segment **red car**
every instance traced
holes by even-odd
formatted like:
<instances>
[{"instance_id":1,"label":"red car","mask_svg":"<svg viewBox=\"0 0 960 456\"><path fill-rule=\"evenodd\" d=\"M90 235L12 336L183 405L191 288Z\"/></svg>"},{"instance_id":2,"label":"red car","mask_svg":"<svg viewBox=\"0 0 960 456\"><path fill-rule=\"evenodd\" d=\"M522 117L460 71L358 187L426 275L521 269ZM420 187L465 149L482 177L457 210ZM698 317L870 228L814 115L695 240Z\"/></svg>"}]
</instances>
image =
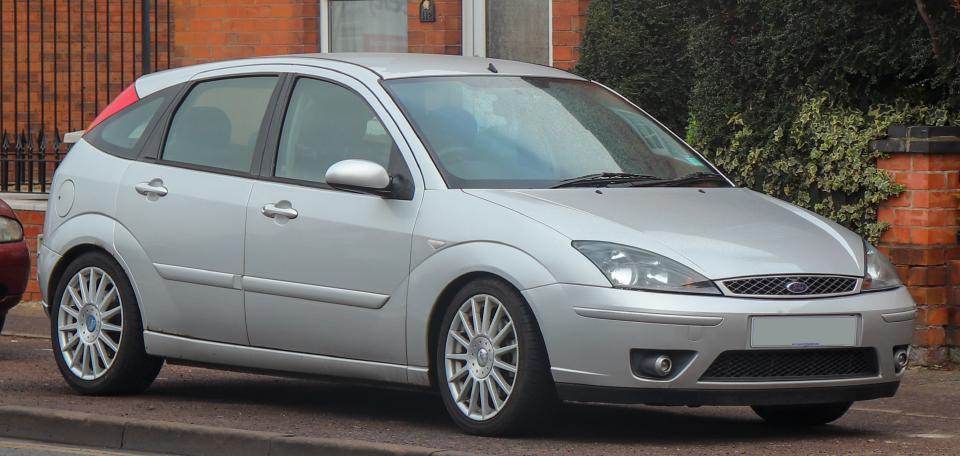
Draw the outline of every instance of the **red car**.
<instances>
[{"instance_id":1,"label":"red car","mask_svg":"<svg viewBox=\"0 0 960 456\"><path fill-rule=\"evenodd\" d=\"M3 327L7 312L20 301L27 284L30 268L30 260L28 248L23 236L23 229L14 212L4 201L0 198L0 331Z\"/></svg>"}]
</instances>

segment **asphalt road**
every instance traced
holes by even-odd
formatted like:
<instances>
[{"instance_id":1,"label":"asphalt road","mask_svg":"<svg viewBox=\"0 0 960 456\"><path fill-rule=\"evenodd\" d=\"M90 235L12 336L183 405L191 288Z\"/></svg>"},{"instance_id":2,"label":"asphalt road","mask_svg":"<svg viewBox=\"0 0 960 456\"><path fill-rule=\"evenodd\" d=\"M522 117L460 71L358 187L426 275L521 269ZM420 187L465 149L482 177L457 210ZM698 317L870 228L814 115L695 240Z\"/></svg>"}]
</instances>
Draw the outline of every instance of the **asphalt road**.
<instances>
[{"instance_id":1,"label":"asphalt road","mask_svg":"<svg viewBox=\"0 0 960 456\"><path fill-rule=\"evenodd\" d=\"M663 408L659 407L567 404L541 435L514 439L485 438L462 435L448 419L438 396L427 392L398 390L225 372L179 366L165 366L157 381L144 395L128 397L81 397L66 386L55 366L47 339L1 336L0 341L0 404L32 406L124 417L287 433L301 436L339 438L424 446L487 454L691 454L960 454L960 371L911 370L895 398L859 403L834 425L811 429L776 428L765 424L746 407ZM15 332L27 332L38 324L13 316Z\"/></svg>"}]
</instances>

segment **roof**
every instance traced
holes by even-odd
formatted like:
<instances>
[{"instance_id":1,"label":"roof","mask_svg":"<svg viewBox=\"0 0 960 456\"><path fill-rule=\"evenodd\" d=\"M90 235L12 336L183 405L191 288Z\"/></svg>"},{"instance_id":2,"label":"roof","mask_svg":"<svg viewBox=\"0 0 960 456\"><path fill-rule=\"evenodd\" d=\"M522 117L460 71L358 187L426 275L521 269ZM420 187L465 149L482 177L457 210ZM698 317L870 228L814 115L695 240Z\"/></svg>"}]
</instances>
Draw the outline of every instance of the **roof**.
<instances>
[{"instance_id":1,"label":"roof","mask_svg":"<svg viewBox=\"0 0 960 456\"><path fill-rule=\"evenodd\" d=\"M364 67L378 74L385 79L392 79L410 77L467 75L489 75L493 73L489 67L492 63L500 75L551 77L560 78L583 79L570 73L547 66L500 59L430 54L394 53L318 53L287 56L331 60L349 63Z\"/></svg>"},{"instance_id":2,"label":"roof","mask_svg":"<svg viewBox=\"0 0 960 456\"><path fill-rule=\"evenodd\" d=\"M331 66L337 66L339 71L343 71L351 65L355 65L370 76L385 79L437 76L492 75L491 63L499 75L561 78L583 80L579 76L547 66L498 59L428 54L388 53L315 53L256 57L207 63L166 70L143 76L136 81L136 90L141 97L188 79L203 72L252 65L293 64L324 66L317 61L329 61Z\"/></svg>"}]
</instances>

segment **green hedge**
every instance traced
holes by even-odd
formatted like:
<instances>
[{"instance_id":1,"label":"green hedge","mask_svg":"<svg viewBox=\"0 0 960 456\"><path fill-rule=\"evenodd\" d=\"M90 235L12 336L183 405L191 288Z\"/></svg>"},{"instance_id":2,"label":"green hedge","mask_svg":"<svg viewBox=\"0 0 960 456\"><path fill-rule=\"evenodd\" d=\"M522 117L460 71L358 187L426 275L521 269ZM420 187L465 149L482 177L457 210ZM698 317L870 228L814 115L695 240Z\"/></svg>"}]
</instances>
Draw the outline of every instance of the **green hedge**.
<instances>
[{"instance_id":1,"label":"green hedge","mask_svg":"<svg viewBox=\"0 0 960 456\"><path fill-rule=\"evenodd\" d=\"M686 130L686 138L740 183L809 208L876 240L884 227L875 221L878 203L903 190L874 165L879 155L868 147L869 141L881 137L888 125L899 123L942 125L960 123L960 16L953 0L920 0L930 25L912 0L592 0L579 73L617 88L674 129Z\"/></svg>"}]
</instances>

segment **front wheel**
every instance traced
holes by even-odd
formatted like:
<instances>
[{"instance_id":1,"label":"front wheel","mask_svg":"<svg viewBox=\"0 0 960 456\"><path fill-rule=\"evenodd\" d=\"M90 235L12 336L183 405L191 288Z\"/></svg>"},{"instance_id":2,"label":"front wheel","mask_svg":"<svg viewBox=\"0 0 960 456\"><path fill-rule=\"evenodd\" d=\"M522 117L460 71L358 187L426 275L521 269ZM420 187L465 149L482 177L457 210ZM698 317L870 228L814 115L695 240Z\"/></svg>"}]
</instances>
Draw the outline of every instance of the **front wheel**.
<instances>
[{"instance_id":1,"label":"front wheel","mask_svg":"<svg viewBox=\"0 0 960 456\"><path fill-rule=\"evenodd\" d=\"M852 405L851 401L841 403L813 404L767 406L751 406L755 413L771 424L789 426L815 426L827 424L836 420L843 416Z\"/></svg>"},{"instance_id":2,"label":"front wheel","mask_svg":"<svg viewBox=\"0 0 960 456\"><path fill-rule=\"evenodd\" d=\"M52 301L51 318L52 345L58 367L67 383L79 393L91 395L110 395L140 392L148 387L159 373L163 360L146 354L144 346L142 322L136 298L130 283L123 271L113 258L101 252L91 252L82 255L68 265L60 280Z\"/></svg>"},{"instance_id":3,"label":"front wheel","mask_svg":"<svg viewBox=\"0 0 960 456\"><path fill-rule=\"evenodd\" d=\"M468 284L455 296L442 321L436 348L436 368L437 382L446 409L456 423L466 432L478 435L504 435L521 433L542 422L557 402L555 387L549 372L549 365L542 337L532 312L520 294L508 284L492 279L481 279Z\"/></svg>"}]
</instances>

